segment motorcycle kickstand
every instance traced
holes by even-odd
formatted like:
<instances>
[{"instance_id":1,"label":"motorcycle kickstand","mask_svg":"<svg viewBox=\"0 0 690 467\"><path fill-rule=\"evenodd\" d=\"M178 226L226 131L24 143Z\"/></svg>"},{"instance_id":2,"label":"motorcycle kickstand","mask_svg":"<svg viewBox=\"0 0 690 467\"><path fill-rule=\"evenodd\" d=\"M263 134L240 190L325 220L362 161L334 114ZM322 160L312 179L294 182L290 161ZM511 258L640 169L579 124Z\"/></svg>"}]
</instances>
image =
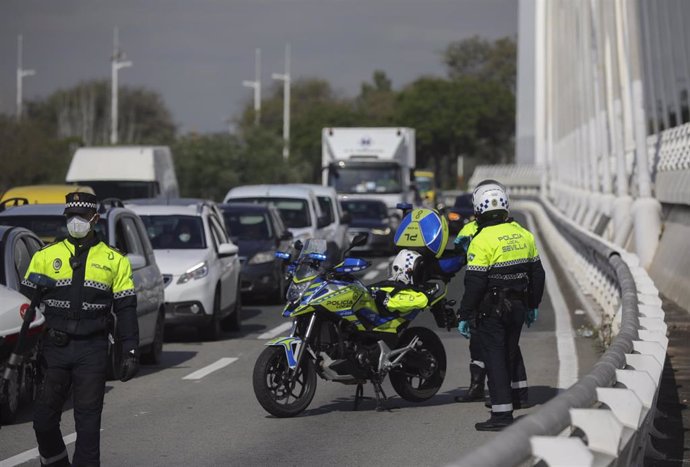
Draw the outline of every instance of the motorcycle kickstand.
<instances>
[{"instance_id":1,"label":"motorcycle kickstand","mask_svg":"<svg viewBox=\"0 0 690 467\"><path fill-rule=\"evenodd\" d=\"M376 402L376 411L379 412L386 410L383 403L387 401L387 397L381 385L378 381L371 381L374 387Z\"/></svg>"},{"instance_id":2,"label":"motorcycle kickstand","mask_svg":"<svg viewBox=\"0 0 690 467\"><path fill-rule=\"evenodd\" d=\"M363 385L362 383L358 383L356 389L354 404L354 409L352 410L357 411L359 404L359 403L363 398L364 400L363 391Z\"/></svg>"}]
</instances>

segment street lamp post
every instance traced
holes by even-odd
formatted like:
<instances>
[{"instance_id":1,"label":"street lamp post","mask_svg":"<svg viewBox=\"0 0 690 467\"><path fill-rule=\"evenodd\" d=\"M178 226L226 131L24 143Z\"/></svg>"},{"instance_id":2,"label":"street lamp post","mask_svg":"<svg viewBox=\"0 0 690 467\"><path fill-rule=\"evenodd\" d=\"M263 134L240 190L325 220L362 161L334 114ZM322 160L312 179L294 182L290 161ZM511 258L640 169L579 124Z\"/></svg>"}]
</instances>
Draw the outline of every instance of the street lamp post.
<instances>
[{"instance_id":1,"label":"street lamp post","mask_svg":"<svg viewBox=\"0 0 690 467\"><path fill-rule=\"evenodd\" d=\"M261 55L261 51L258 47L255 52L255 80L251 81L247 80L243 81L243 86L249 87L253 89L254 93L254 122L257 127L260 122L261 98L261 79L260 72L261 74L260 65Z\"/></svg>"},{"instance_id":2,"label":"street lamp post","mask_svg":"<svg viewBox=\"0 0 690 467\"><path fill-rule=\"evenodd\" d=\"M134 64L130 61L127 61L124 53L119 50L119 39L118 30L117 26L114 30L114 42L113 55L111 59L111 70L112 74L111 85L111 131L110 140L111 144L118 144L118 71L123 68L130 67Z\"/></svg>"},{"instance_id":3,"label":"street lamp post","mask_svg":"<svg viewBox=\"0 0 690 467\"><path fill-rule=\"evenodd\" d=\"M290 74L290 44L286 44L285 53L285 74L280 74L276 73L272 74L272 79L283 81L284 85L284 91L283 134L284 143L283 154L284 159L289 158L289 144L290 122L290 83L291 79Z\"/></svg>"},{"instance_id":4,"label":"street lamp post","mask_svg":"<svg viewBox=\"0 0 690 467\"><path fill-rule=\"evenodd\" d=\"M18 121L21 120L23 105L23 78L30 76L34 76L36 74L35 70L25 69L23 67L23 36L18 34L18 56L16 76L17 82L16 111L16 117Z\"/></svg>"}]
</instances>

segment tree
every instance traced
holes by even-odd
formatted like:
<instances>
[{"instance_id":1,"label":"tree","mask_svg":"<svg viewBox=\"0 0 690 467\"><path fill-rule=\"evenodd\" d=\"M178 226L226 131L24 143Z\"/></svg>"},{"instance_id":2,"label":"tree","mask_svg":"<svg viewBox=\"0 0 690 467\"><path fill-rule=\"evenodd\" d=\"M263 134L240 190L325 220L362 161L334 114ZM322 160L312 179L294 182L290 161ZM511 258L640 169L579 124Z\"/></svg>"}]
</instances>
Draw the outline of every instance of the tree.
<instances>
[{"instance_id":1,"label":"tree","mask_svg":"<svg viewBox=\"0 0 690 467\"><path fill-rule=\"evenodd\" d=\"M9 116L0 116L0 165L3 169L0 173L0 192L15 186L48 183L64 183L66 173L71 157L75 140L67 138L63 139L57 139L52 136L46 127L37 122L25 119L19 123Z\"/></svg>"},{"instance_id":2,"label":"tree","mask_svg":"<svg viewBox=\"0 0 690 467\"><path fill-rule=\"evenodd\" d=\"M78 138L85 146L110 144L110 83L104 80L84 82L70 89L56 91L46 99L27 102L27 114L30 119L41 122L58 138ZM171 114L158 93L143 88L123 86L119 90L118 135L121 144L170 144L174 139L176 130Z\"/></svg>"},{"instance_id":3,"label":"tree","mask_svg":"<svg viewBox=\"0 0 690 467\"><path fill-rule=\"evenodd\" d=\"M516 85L517 55L517 46L514 38L506 37L491 42L478 36L474 36L470 38L449 44L443 55L443 61L446 65L448 74L451 79L462 77L474 77L483 81L489 80L498 82L515 94Z\"/></svg>"},{"instance_id":4,"label":"tree","mask_svg":"<svg viewBox=\"0 0 690 467\"><path fill-rule=\"evenodd\" d=\"M373 73L372 83L362 82L360 94L354 101L355 111L358 113L361 126L387 126L394 125L395 117L395 103L397 94L392 88L392 82L383 71L377 71Z\"/></svg>"}]
</instances>

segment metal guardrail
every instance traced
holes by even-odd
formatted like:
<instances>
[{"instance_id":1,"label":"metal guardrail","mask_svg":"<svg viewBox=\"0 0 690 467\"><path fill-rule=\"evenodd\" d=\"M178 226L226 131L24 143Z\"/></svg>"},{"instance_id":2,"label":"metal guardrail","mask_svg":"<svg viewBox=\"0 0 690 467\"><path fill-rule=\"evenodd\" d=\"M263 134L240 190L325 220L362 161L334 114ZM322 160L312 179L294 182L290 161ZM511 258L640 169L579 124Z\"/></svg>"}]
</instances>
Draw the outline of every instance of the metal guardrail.
<instances>
[{"instance_id":1,"label":"metal guardrail","mask_svg":"<svg viewBox=\"0 0 690 467\"><path fill-rule=\"evenodd\" d=\"M468 453L452 465L465 466L512 466L539 459L551 466L578 465L618 465L623 466L642 465L655 405L668 342L661 303L646 272L636 262L636 257L618 249L576 225L542 199L541 206L547 218L580 255L616 284L620 300L620 329L608 348L586 376L533 413L519 420L487 443ZM576 434L585 433L587 444Z\"/></svg>"}]
</instances>

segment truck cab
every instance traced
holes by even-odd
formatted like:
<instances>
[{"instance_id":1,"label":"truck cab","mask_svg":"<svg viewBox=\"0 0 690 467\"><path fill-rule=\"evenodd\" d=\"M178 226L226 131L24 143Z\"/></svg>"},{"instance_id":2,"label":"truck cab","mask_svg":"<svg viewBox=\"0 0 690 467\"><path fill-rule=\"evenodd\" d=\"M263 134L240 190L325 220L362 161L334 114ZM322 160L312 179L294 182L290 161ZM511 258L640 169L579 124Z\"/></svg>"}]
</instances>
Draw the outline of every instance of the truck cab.
<instances>
[{"instance_id":1,"label":"truck cab","mask_svg":"<svg viewBox=\"0 0 690 467\"><path fill-rule=\"evenodd\" d=\"M322 154L323 172L322 185L334 187L340 197L346 195L350 198L375 198L385 202L391 214L397 215L396 204L401 203L410 203L414 201L413 185L415 160L415 131L410 128L324 128L322 132Z\"/></svg>"}]
</instances>

